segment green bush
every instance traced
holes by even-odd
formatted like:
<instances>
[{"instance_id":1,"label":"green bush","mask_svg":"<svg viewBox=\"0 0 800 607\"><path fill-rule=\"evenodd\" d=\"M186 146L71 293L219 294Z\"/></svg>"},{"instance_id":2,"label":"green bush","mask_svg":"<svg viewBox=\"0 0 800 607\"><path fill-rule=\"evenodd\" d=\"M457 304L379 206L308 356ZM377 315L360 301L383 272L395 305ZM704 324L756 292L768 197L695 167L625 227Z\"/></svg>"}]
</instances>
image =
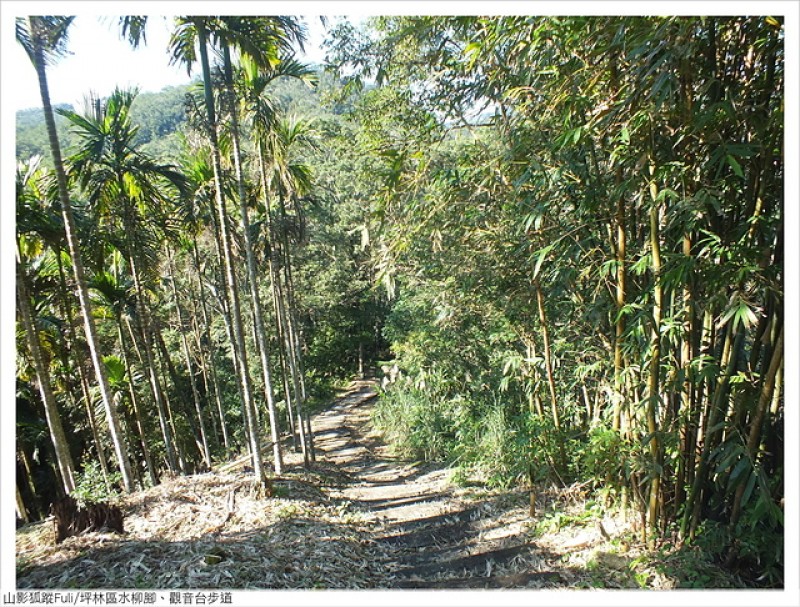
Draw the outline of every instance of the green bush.
<instances>
[{"instance_id":1,"label":"green bush","mask_svg":"<svg viewBox=\"0 0 800 607\"><path fill-rule=\"evenodd\" d=\"M114 502L119 498L120 494L116 488L121 483L122 477L120 472L109 473L107 482L98 463L93 461L84 461L83 470L77 474L76 487L72 495L81 507L89 503Z\"/></svg>"},{"instance_id":2,"label":"green bush","mask_svg":"<svg viewBox=\"0 0 800 607\"><path fill-rule=\"evenodd\" d=\"M393 386L391 390L387 391L378 402L373 415L373 423L389 440L398 454L405 457L427 461L445 460L451 452L456 435L456 425L451 405L446 401L432 398L423 390L410 386Z\"/></svg>"}]
</instances>

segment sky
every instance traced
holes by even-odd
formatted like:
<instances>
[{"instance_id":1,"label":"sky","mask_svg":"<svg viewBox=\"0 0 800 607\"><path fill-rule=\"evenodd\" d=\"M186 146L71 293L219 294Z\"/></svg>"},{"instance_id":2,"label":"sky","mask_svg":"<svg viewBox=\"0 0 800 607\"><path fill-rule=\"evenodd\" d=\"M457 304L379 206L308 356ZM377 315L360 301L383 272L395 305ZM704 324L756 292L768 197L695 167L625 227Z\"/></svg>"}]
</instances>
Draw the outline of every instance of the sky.
<instances>
[{"instance_id":1,"label":"sky","mask_svg":"<svg viewBox=\"0 0 800 607\"><path fill-rule=\"evenodd\" d=\"M137 86L143 91L159 91L165 87L188 83L199 68L195 66L191 76L187 75L186 67L169 65L168 45L172 17L151 17L146 30L147 44L133 50L129 43L120 38L117 18L89 15L78 15L69 30L69 54L48 67L48 81L52 104L68 103L78 107L90 91L101 97L107 97L117 85L121 88ZM16 44L9 49L12 54L9 64L13 72L14 93L10 96L16 110L42 106L36 75L26 54L20 45ZM304 19L309 27L309 37L305 49L305 62L321 62L325 56L320 47L324 36L324 29L317 17Z\"/></svg>"}]
</instances>

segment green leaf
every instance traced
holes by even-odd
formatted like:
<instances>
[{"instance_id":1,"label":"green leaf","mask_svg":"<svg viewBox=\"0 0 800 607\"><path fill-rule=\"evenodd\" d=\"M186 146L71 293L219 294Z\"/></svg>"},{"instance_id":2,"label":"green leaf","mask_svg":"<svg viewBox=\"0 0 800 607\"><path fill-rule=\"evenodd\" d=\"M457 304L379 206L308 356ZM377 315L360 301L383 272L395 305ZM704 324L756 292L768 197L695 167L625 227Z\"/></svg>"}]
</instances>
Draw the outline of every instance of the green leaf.
<instances>
[{"instance_id":1,"label":"green leaf","mask_svg":"<svg viewBox=\"0 0 800 607\"><path fill-rule=\"evenodd\" d=\"M758 478L758 474L750 474L746 487L743 493L741 505L743 506L747 504L752 494Z\"/></svg>"},{"instance_id":2,"label":"green leaf","mask_svg":"<svg viewBox=\"0 0 800 607\"><path fill-rule=\"evenodd\" d=\"M729 165L736 175L741 178L745 178L741 167L737 160L731 155L727 153L726 160Z\"/></svg>"},{"instance_id":3,"label":"green leaf","mask_svg":"<svg viewBox=\"0 0 800 607\"><path fill-rule=\"evenodd\" d=\"M750 469L750 461L748 457L743 457L736 465L730 475L729 480L728 486L729 490L733 489L739 484L737 481L744 471Z\"/></svg>"},{"instance_id":4,"label":"green leaf","mask_svg":"<svg viewBox=\"0 0 800 607\"><path fill-rule=\"evenodd\" d=\"M538 275L545 258L552 250L556 244L551 244L538 251L538 258L534 268L533 279L537 278Z\"/></svg>"}]
</instances>

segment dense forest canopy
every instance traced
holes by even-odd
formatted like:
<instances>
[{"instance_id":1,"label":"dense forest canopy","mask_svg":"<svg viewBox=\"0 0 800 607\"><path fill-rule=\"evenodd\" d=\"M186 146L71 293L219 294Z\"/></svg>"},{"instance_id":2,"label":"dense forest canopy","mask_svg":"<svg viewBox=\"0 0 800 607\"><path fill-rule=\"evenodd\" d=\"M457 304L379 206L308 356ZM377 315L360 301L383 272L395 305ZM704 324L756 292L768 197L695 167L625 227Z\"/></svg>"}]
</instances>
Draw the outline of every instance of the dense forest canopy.
<instances>
[{"instance_id":1,"label":"dense forest canopy","mask_svg":"<svg viewBox=\"0 0 800 607\"><path fill-rule=\"evenodd\" d=\"M158 484L165 474L191 474L247 453L266 493L282 465L280 436L287 432L309 467L315 458L310 414L324 404L339 381L396 365L400 378L385 387L374 423L409 458L446 461L499 487L580 483L607 508L629 508L639 516L640 540L650 547L696 544L754 585L783 585L784 461L784 26L777 17L374 17L359 28L344 20L330 26L326 69L300 64L293 48L307 33L297 17L199 17L177 17L168 57L192 67L195 82L152 94L120 89L83 107L48 107L17 114L17 513L22 520L42 518L54 499L69 492L90 499ZM30 17L18 23L18 37L43 75L47 57L56 60L69 18ZM120 34L135 40L147 26L141 17L122 17Z\"/></svg>"}]
</instances>

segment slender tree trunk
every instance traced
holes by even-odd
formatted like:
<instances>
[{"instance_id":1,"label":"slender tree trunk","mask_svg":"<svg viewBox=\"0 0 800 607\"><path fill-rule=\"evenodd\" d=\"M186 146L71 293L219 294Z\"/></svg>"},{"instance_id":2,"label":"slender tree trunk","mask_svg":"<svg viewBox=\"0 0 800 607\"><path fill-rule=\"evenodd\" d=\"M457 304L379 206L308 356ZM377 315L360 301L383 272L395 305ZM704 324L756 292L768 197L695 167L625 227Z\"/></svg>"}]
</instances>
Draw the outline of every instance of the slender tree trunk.
<instances>
[{"instance_id":1,"label":"slender tree trunk","mask_svg":"<svg viewBox=\"0 0 800 607\"><path fill-rule=\"evenodd\" d=\"M210 371L211 379L217 407L224 446L226 453L230 451L230 443L219 381L216 370L213 352L213 344L210 333L210 319L207 308L205 292L202 283L202 270L200 265L196 239L193 239L193 258L196 271L197 286L204 329L203 335L207 343L207 348L201 348L201 339L196 310L194 316L194 324L198 346L201 351L207 350L207 358L208 364L204 364L204 372Z\"/></svg>"},{"instance_id":2,"label":"slender tree trunk","mask_svg":"<svg viewBox=\"0 0 800 607\"><path fill-rule=\"evenodd\" d=\"M55 453L58 467L63 480L65 493L70 494L75 488L75 469L62 423L56 400L51 387L49 372L45 365L41 351L38 332L35 326L30 307L30 301L26 286L27 282L18 259L17 264L17 281L18 307L25 333L29 351L34 364L39 391L45 408L46 419Z\"/></svg>"},{"instance_id":3,"label":"slender tree trunk","mask_svg":"<svg viewBox=\"0 0 800 607\"><path fill-rule=\"evenodd\" d=\"M132 374L132 368L129 360L128 351L123 329L123 323L122 319L118 317L117 321L118 327L118 335L123 361L128 372L129 379L128 384L132 407L133 408L138 430L141 440L142 450L151 483L154 486L158 484L158 477L153 462L145 431L140 408L133 383Z\"/></svg>"},{"instance_id":4,"label":"slender tree trunk","mask_svg":"<svg viewBox=\"0 0 800 607\"><path fill-rule=\"evenodd\" d=\"M265 396L270 424L275 474L282 474L283 460L280 442L277 414L274 400L265 323L263 317L261 299L258 287L257 272L250 231L250 223L245 190L239 134L238 112L233 82L229 47L225 44L223 48L224 65L231 122L231 136L239 202L240 219L244 242L247 271L253 311L257 349L260 354Z\"/></svg>"},{"instance_id":5,"label":"slender tree trunk","mask_svg":"<svg viewBox=\"0 0 800 607\"><path fill-rule=\"evenodd\" d=\"M86 374L80 361L77 361L77 366L79 370L79 377L81 384L83 399L98 459L106 486L110 488L110 469L104 446L100 436L100 430L97 422L90 392L88 380Z\"/></svg>"},{"instance_id":6,"label":"slender tree trunk","mask_svg":"<svg viewBox=\"0 0 800 607\"><path fill-rule=\"evenodd\" d=\"M660 401L660 377L661 345L660 330L662 318L663 292L661 281L661 268L659 222L659 208L656 202L655 186L651 182L653 199L650 214L650 241L654 281L653 296L653 326L651 334L651 352L648 385L648 401L646 413L649 445L653 469L650 487L648 518L651 535L651 547L658 530L658 514L660 507L663 458L657 418Z\"/></svg>"},{"instance_id":7,"label":"slender tree trunk","mask_svg":"<svg viewBox=\"0 0 800 607\"><path fill-rule=\"evenodd\" d=\"M297 306L294 289L294 285L288 239L288 235L284 232L286 262L284 266L286 277L286 296L288 315L288 320L290 329L289 333L292 338L292 343L296 363L296 367L300 384L302 401L305 404L307 396L303 358L303 352L300 331L298 328L297 315ZM284 204L281 198L281 208L284 218L286 217Z\"/></svg>"},{"instance_id":8,"label":"slender tree trunk","mask_svg":"<svg viewBox=\"0 0 800 607\"><path fill-rule=\"evenodd\" d=\"M233 367L235 377L241 378L240 364L234 345L236 343L231 312L231 304L223 268L225 267L225 256L217 220L213 220L214 234L220 270L220 275L216 277L219 288L217 299L221 309L230 348L229 356ZM240 406L243 421L247 419L245 404L246 400L241 381L236 382L240 400ZM250 444L248 424L244 424L244 431L246 444ZM212 207L212 218L217 209Z\"/></svg>"},{"instance_id":9,"label":"slender tree trunk","mask_svg":"<svg viewBox=\"0 0 800 607\"><path fill-rule=\"evenodd\" d=\"M182 435L178 433L175 421L174 407L172 405L169 394L166 390L163 395L167 417L167 423L173 439L173 443L178 465L178 470L183 474L187 474L188 470L187 461L184 450L181 444ZM156 343L159 347L160 363L158 371L160 372L163 385L168 385L167 374L171 373L174 386L175 384L176 375L164 343L160 336L158 329L155 333L156 339Z\"/></svg>"},{"instance_id":10,"label":"slender tree trunk","mask_svg":"<svg viewBox=\"0 0 800 607\"><path fill-rule=\"evenodd\" d=\"M131 469L127 451L121 431L119 417L112 403L104 366L99 350L97 335L85 275L81 254L77 240L77 233L71 208L67 183L50 98L46 75L44 51L41 37L44 35L35 17L29 17L29 25L33 46L33 61L37 73L49 143L52 154L67 242L72 262L85 329L86 338L98 382L111 436L125 491L130 493L133 489Z\"/></svg>"},{"instance_id":11,"label":"slender tree trunk","mask_svg":"<svg viewBox=\"0 0 800 607\"><path fill-rule=\"evenodd\" d=\"M19 485L15 483L16 497L16 509L17 517L25 523L29 523L31 519L23 500Z\"/></svg>"},{"instance_id":12,"label":"slender tree trunk","mask_svg":"<svg viewBox=\"0 0 800 607\"><path fill-rule=\"evenodd\" d=\"M283 284L284 288L282 305L285 346L286 356L291 376L300 442L301 447L306 467L310 462L310 454L304 421L304 411L303 394L295 349L292 322L292 312L288 298L288 292L286 266L289 262L288 253L288 239L284 233L283 258L282 262L283 268Z\"/></svg>"},{"instance_id":13,"label":"slender tree trunk","mask_svg":"<svg viewBox=\"0 0 800 607\"><path fill-rule=\"evenodd\" d=\"M292 444L296 452L298 448L297 439L297 432L294 419L294 408L289 386L289 372L285 346L285 314L282 307L282 299L279 273L275 263L275 258L278 253L278 246L274 228L271 217L271 208L267 183L263 141L257 143L259 163L259 169L265 206L265 216L269 238L269 251L267 257L271 283L271 291L275 315L279 346L278 350L282 375L282 381Z\"/></svg>"},{"instance_id":14,"label":"slender tree trunk","mask_svg":"<svg viewBox=\"0 0 800 607\"><path fill-rule=\"evenodd\" d=\"M263 465L259 435L252 412L254 408L253 401L253 392L248 368L237 283L235 273L232 249L226 221L227 215L223 196L222 181L221 155L216 132L217 127L211 83L211 76L207 48L207 33L204 22L200 18L196 23L199 42L199 48L203 77L205 102L209 128L208 132L211 143L215 190L216 211L218 217L224 255L224 268L230 304L234 343L233 342L234 356L239 357L240 369L240 380L249 435L250 448L256 479L263 484L267 484L267 479Z\"/></svg>"},{"instance_id":15,"label":"slender tree trunk","mask_svg":"<svg viewBox=\"0 0 800 607\"><path fill-rule=\"evenodd\" d=\"M84 367L85 358L82 357L79 348L81 344L78 337L79 325L74 316L70 299L65 296L68 292L67 281L61 260L60 251L56 251L58 263L60 287L65 295L63 299L63 313L66 320L68 338L74 358L73 364L77 371L81 394L87 414L87 418L100 465L105 484L110 487L109 478L109 466L103 445L101 441L90 394L89 386ZM78 399L76 396L76 404Z\"/></svg>"},{"instance_id":16,"label":"slender tree trunk","mask_svg":"<svg viewBox=\"0 0 800 607\"><path fill-rule=\"evenodd\" d=\"M276 326L278 339L280 346L278 349L284 395L287 406L287 415L293 448L296 452L301 449L297 441L297 436L298 430L295 423L294 406L294 402L291 392L290 384L291 378L291 373L287 359L286 340L285 318L280 291L280 284L277 272L273 272L271 284L272 289L273 303L276 313ZM272 262L270 262L271 270L273 270Z\"/></svg>"},{"instance_id":17,"label":"slender tree trunk","mask_svg":"<svg viewBox=\"0 0 800 607\"><path fill-rule=\"evenodd\" d=\"M177 473L180 468L176 453L176 449L168 423L167 409L163 392L162 392L152 351L145 344L140 349L138 341L146 342L138 316L134 318L139 335L138 340L133 326L129 318L125 318L126 326L130 335L133 346L141 365L147 370L149 384L157 410L162 437L164 441L167 466L171 472ZM147 357L142 353L143 349Z\"/></svg>"},{"instance_id":18,"label":"slender tree trunk","mask_svg":"<svg viewBox=\"0 0 800 607\"><path fill-rule=\"evenodd\" d=\"M171 283L175 305L178 324L187 371L189 377L193 400L197 416L202 448L201 450L205 463L210 471L212 464L206 429L202 411L199 393L196 384L192 363L192 358L187 338L177 290L175 283L175 269L171 253L166 246L165 252L171 277Z\"/></svg>"},{"instance_id":19,"label":"slender tree trunk","mask_svg":"<svg viewBox=\"0 0 800 607\"><path fill-rule=\"evenodd\" d=\"M302 363L294 316L295 306L292 289L291 262L288 234L285 229L281 231L281 246L279 250L282 254L281 267L283 271L283 287L281 291L282 295L283 322L287 359L291 373L296 409L301 449L303 453L305 466L308 466L312 458L312 450L307 433L307 426L304 413L305 389L301 367ZM279 188L277 197L280 215L284 225L288 223L283 191Z\"/></svg>"},{"instance_id":20,"label":"slender tree trunk","mask_svg":"<svg viewBox=\"0 0 800 607\"><path fill-rule=\"evenodd\" d=\"M544 357L550 395L552 414L555 428L558 430L561 428L553 369L550 338L548 325L544 305L542 292L538 280L534 280L534 286L536 294L538 310L544 344Z\"/></svg>"}]
</instances>

